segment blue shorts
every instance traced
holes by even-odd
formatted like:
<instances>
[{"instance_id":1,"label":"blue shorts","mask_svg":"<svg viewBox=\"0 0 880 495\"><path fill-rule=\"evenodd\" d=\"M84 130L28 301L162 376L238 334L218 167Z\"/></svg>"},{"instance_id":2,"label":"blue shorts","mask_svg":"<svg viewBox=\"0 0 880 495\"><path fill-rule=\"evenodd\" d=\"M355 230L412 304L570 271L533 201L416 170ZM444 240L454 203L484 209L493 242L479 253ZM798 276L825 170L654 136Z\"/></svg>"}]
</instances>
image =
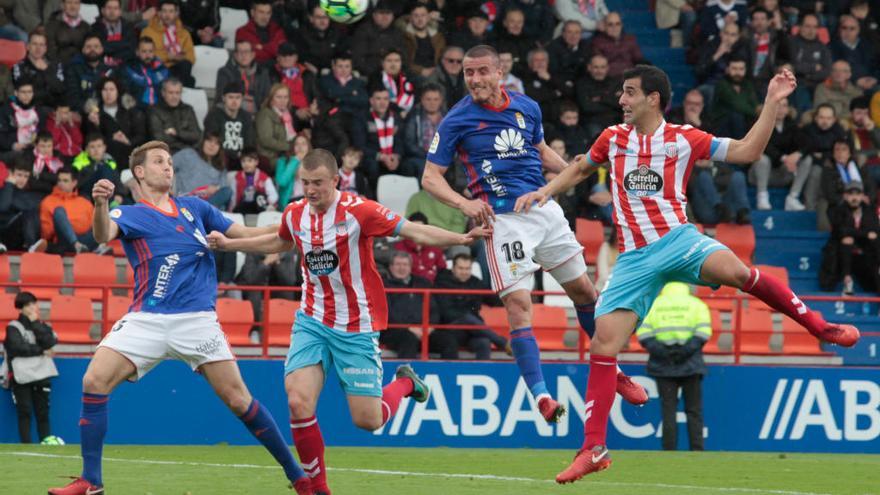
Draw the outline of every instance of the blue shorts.
<instances>
[{"instance_id":1,"label":"blue shorts","mask_svg":"<svg viewBox=\"0 0 880 495\"><path fill-rule=\"evenodd\" d=\"M713 252L728 248L715 240L700 233L693 224L687 224L674 229L658 241L636 250L625 252L619 256L605 287L600 289L601 293L596 305L595 316L597 317L621 309L631 310L643 321L659 292L667 282L676 281L700 285L712 285L700 280L700 271L705 260Z\"/></svg>"},{"instance_id":2,"label":"blue shorts","mask_svg":"<svg viewBox=\"0 0 880 495\"><path fill-rule=\"evenodd\" d=\"M333 365L345 394L353 395L381 397L383 377L381 354L378 343L379 332L346 333L326 326L321 322L298 311L292 332L291 343L285 363L285 376L298 369L322 363L325 378Z\"/></svg>"}]
</instances>

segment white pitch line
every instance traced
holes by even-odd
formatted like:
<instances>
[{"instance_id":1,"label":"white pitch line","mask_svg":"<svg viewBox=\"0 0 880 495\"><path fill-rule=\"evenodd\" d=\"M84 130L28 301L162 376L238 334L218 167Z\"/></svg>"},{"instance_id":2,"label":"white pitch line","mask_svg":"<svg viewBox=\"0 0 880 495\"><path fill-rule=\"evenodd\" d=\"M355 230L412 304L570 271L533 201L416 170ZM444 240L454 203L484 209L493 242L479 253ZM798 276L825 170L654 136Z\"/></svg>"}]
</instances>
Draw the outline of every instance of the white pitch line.
<instances>
[{"instance_id":1,"label":"white pitch line","mask_svg":"<svg viewBox=\"0 0 880 495\"><path fill-rule=\"evenodd\" d=\"M328 467L328 471L349 472L380 475L447 478L540 483L554 483L553 480L485 474L412 472L405 471L351 468ZM706 490L729 493L742 493L780 495L834 495L825 493L734 487L719 487L661 483L616 482L595 480L588 483L622 487L661 488L688 490ZM131 459L104 457L104 461L154 465L166 465L258 469L278 469L278 466L273 466L235 463L214 463L183 461L169 461L142 459ZM0 455L37 457L79 460L81 456L25 452L0 452Z\"/></svg>"}]
</instances>

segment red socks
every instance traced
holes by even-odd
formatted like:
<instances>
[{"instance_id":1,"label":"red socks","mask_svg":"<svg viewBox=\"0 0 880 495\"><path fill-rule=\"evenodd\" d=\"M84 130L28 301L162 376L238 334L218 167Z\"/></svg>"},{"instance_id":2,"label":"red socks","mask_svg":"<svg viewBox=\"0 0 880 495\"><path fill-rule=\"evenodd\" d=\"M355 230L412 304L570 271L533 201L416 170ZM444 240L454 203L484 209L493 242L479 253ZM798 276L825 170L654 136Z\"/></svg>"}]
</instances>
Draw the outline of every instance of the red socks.
<instances>
[{"instance_id":1,"label":"red socks","mask_svg":"<svg viewBox=\"0 0 880 495\"><path fill-rule=\"evenodd\" d=\"M291 419L291 427L294 443L298 453L302 467L311 480L312 490L319 490L328 492L324 456L324 443L318 422L315 416L303 419Z\"/></svg>"},{"instance_id":2,"label":"red socks","mask_svg":"<svg viewBox=\"0 0 880 495\"><path fill-rule=\"evenodd\" d=\"M401 399L412 393L414 385L410 378L400 378L391 382L383 388L382 403L382 416L383 426L397 412Z\"/></svg>"},{"instance_id":3,"label":"red socks","mask_svg":"<svg viewBox=\"0 0 880 495\"><path fill-rule=\"evenodd\" d=\"M606 445L606 438L608 417L616 395L617 373L617 358L592 354L590 358L590 363L586 396L586 418L584 432L585 437L582 449L588 450L597 445Z\"/></svg>"},{"instance_id":4,"label":"red socks","mask_svg":"<svg viewBox=\"0 0 880 495\"><path fill-rule=\"evenodd\" d=\"M827 324L820 314L812 311L786 286L779 280L768 274L760 273L757 268L751 266L749 279L744 286L743 290L761 300L774 309L788 316L806 328L811 334L820 334Z\"/></svg>"}]
</instances>

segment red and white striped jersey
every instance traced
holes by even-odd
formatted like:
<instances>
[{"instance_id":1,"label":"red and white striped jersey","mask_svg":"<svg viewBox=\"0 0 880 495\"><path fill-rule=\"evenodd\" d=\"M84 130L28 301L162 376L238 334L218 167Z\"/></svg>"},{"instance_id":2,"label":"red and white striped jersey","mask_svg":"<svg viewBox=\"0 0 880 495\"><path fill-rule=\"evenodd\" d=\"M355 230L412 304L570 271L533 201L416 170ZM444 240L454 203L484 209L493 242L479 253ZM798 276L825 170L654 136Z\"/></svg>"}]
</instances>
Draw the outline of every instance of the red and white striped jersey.
<instances>
[{"instance_id":1,"label":"red and white striped jersey","mask_svg":"<svg viewBox=\"0 0 880 495\"><path fill-rule=\"evenodd\" d=\"M613 219L617 228L619 252L638 249L658 240L675 227L686 224L687 182L695 161L708 159L717 160L726 159L730 138L719 138L689 125L668 124L664 120L653 135L639 135L633 126L624 124L608 127L600 135L589 151L589 160L596 165L608 162L613 206Z\"/></svg>"},{"instance_id":2,"label":"red and white striped jersey","mask_svg":"<svg viewBox=\"0 0 880 495\"><path fill-rule=\"evenodd\" d=\"M404 222L402 218L382 205L347 192L341 192L325 213L314 212L305 199L292 203L285 208L278 234L282 239L294 241L302 253L303 294L301 310L330 328L346 332L367 332L384 330L387 326L388 313L384 287L373 257L373 237L397 235Z\"/></svg>"}]
</instances>

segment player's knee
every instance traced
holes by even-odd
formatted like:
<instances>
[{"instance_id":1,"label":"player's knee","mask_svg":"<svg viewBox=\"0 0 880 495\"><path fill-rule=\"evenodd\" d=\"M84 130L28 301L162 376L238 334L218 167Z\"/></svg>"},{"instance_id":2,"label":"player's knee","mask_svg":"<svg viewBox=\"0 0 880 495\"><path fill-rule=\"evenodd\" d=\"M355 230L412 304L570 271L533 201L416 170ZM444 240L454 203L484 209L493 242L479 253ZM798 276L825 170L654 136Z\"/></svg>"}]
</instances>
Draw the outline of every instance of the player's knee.
<instances>
[{"instance_id":1,"label":"player's knee","mask_svg":"<svg viewBox=\"0 0 880 495\"><path fill-rule=\"evenodd\" d=\"M90 370L88 370L83 377L82 384L83 392L95 394L109 394L111 387L111 385L109 377L103 376Z\"/></svg>"},{"instance_id":2,"label":"player's knee","mask_svg":"<svg viewBox=\"0 0 880 495\"><path fill-rule=\"evenodd\" d=\"M291 391L288 396L288 404L291 414L294 419L302 419L310 417L314 415L315 407L315 403L314 399L303 394L297 391Z\"/></svg>"},{"instance_id":3,"label":"player's knee","mask_svg":"<svg viewBox=\"0 0 880 495\"><path fill-rule=\"evenodd\" d=\"M359 428L369 431L373 431L379 429L383 424L381 412L373 413L375 412L365 412L363 411L354 415L353 420L354 424Z\"/></svg>"},{"instance_id":4,"label":"player's knee","mask_svg":"<svg viewBox=\"0 0 880 495\"><path fill-rule=\"evenodd\" d=\"M594 303L598 297L598 293L593 285L588 280L586 276L582 276L564 285L567 294L572 301L577 305Z\"/></svg>"},{"instance_id":5,"label":"player's knee","mask_svg":"<svg viewBox=\"0 0 880 495\"><path fill-rule=\"evenodd\" d=\"M504 302L510 324L512 328L519 328L525 326L529 326L531 322L531 301L529 293L524 291L518 291L511 294L505 298Z\"/></svg>"}]
</instances>

